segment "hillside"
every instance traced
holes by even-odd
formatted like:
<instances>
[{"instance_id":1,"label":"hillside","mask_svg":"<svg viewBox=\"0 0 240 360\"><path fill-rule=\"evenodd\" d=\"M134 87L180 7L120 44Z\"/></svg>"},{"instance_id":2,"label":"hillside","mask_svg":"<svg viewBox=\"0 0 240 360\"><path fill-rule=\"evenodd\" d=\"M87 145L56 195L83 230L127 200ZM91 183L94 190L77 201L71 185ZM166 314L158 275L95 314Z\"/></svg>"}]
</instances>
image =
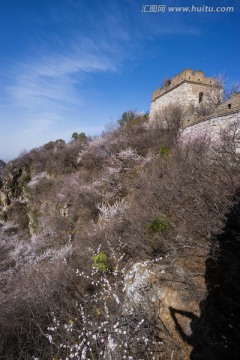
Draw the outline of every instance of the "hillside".
<instances>
[{"instance_id":1,"label":"hillside","mask_svg":"<svg viewBox=\"0 0 240 360\"><path fill-rule=\"evenodd\" d=\"M94 139L75 133L74 139L69 144L59 139L23 154L9 163L0 174L0 304L0 358L9 360L52 359L131 360L238 359L240 337L239 312L240 280L239 194L240 164L237 150L239 125L237 119L218 133L218 140L205 133L192 137L181 134L174 109L168 109L168 127L156 123L149 127L147 115L138 115L131 111L123 114L118 127Z\"/></svg>"},{"instance_id":2,"label":"hillside","mask_svg":"<svg viewBox=\"0 0 240 360\"><path fill-rule=\"evenodd\" d=\"M6 163L4 161L0 160L0 173L6 165Z\"/></svg>"}]
</instances>

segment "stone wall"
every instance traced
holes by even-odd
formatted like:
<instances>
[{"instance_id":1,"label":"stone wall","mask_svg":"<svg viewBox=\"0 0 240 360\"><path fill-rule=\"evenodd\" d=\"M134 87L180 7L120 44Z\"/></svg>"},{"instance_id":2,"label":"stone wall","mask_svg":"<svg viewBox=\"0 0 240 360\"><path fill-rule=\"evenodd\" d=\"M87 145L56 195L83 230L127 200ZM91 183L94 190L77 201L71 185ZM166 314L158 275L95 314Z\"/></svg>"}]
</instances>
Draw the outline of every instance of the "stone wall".
<instances>
[{"instance_id":1,"label":"stone wall","mask_svg":"<svg viewBox=\"0 0 240 360\"><path fill-rule=\"evenodd\" d=\"M153 94L150 111L150 121L154 121L161 111L172 105L175 106L180 106L183 112L183 127L191 125L195 123L199 120L199 110L206 105L210 105L214 111L214 104L217 104L222 98L223 91L217 80L213 78L205 78L203 72L199 71L193 71L190 69L186 69L177 75L171 80L165 80L165 86L156 90Z\"/></svg>"},{"instance_id":2,"label":"stone wall","mask_svg":"<svg viewBox=\"0 0 240 360\"><path fill-rule=\"evenodd\" d=\"M202 85L198 84L193 84L186 82L185 82L181 84L181 85L174 88L170 91L161 96L156 100L151 102L151 107L150 112L151 116L153 116L159 112L163 108L173 104L175 105L179 105L185 108L189 107L189 105L197 106L199 102L199 94L203 89Z\"/></svg>"},{"instance_id":3,"label":"stone wall","mask_svg":"<svg viewBox=\"0 0 240 360\"><path fill-rule=\"evenodd\" d=\"M196 132L201 133L204 131L216 134L222 128L239 118L240 114L240 93L235 93L226 101L217 106L222 101L223 93L223 89L215 78L208 78L204 77L204 73L200 71L194 71L190 69L185 69L171 80L165 80L165 85L161 88L157 89L153 94L149 116L150 124L159 121L164 125L168 121L167 113L171 107L180 107L182 112L182 121L181 125L183 129L190 128L188 132L193 134ZM205 123L202 125L199 123Z\"/></svg>"},{"instance_id":4,"label":"stone wall","mask_svg":"<svg viewBox=\"0 0 240 360\"><path fill-rule=\"evenodd\" d=\"M240 93L235 93L226 101L219 105L216 109L211 115L207 117L207 119L219 117L233 114L239 111L240 109Z\"/></svg>"},{"instance_id":5,"label":"stone wall","mask_svg":"<svg viewBox=\"0 0 240 360\"><path fill-rule=\"evenodd\" d=\"M181 132L181 138L184 143L187 142L192 141L198 138L202 138L206 136L214 143L219 143L221 136L221 132L225 129L232 124L236 122L240 122L240 108L239 111L232 114L229 114L216 117L209 117L202 122L186 128Z\"/></svg>"}]
</instances>

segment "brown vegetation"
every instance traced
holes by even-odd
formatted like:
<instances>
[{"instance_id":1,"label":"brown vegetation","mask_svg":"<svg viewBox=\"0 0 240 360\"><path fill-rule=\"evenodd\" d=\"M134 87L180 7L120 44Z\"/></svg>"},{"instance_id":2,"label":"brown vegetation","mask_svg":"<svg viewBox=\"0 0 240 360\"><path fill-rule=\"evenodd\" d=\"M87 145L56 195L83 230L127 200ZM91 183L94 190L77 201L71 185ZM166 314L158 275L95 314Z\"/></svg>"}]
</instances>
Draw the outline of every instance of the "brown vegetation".
<instances>
[{"instance_id":1,"label":"brown vegetation","mask_svg":"<svg viewBox=\"0 0 240 360\"><path fill-rule=\"evenodd\" d=\"M53 142L22 155L5 168L2 178L2 193L8 191L8 204L4 205L8 222L0 221L0 239L4 257L1 261L0 286L1 293L0 328L1 335L0 346L1 359L58 359L70 357L74 359L127 359L185 359L188 352L185 342L168 330L154 307L147 311L137 305L127 313L123 289L124 277L132 264L163 257L166 265L171 266L171 279L189 290L189 302L199 303L204 297L203 281L206 258L218 263L221 244L218 237L226 223L226 215L238 200L239 176L239 158L236 152L236 144L238 140L237 125L222 134L222 144L209 147L209 140L205 138L184 145L179 141L180 109L173 108L162 114L168 126L161 127L157 124L147 128L147 116L127 112L116 130L106 133L100 139L77 140L69 143ZM15 182L7 182L16 169L21 169ZM178 310L170 309L177 327ZM15 230L9 235L10 222L15 222ZM182 269L181 273L174 273L174 265ZM230 353L232 359L237 359L234 353ZM73 348L77 342L80 349ZM211 336L205 342L213 341ZM85 345L79 345L86 338ZM198 283L194 280L201 277Z\"/></svg>"}]
</instances>

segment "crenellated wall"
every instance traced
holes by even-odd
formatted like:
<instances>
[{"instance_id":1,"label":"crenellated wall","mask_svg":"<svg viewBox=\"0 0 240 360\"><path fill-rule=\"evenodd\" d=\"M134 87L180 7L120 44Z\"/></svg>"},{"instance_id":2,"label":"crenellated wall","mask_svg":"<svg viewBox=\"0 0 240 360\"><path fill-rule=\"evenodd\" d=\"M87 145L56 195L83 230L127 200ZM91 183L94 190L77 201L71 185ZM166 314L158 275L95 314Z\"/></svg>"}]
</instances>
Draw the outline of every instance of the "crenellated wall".
<instances>
[{"instance_id":1,"label":"crenellated wall","mask_svg":"<svg viewBox=\"0 0 240 360\"><path fill-rule=\"evenodd\" d=\"M219 85L218 81L214 78L210 77L208 78L204 77L204 73L201 71L197 70L195 71L191 69L185 69L177 75L173 77L173 79L165 81L164 87L158 89L154 91L152 97L152 101L154 101L161 96L167 93L180 85L185 82L203 85L208 86L217 86Z\"/></svg>"},{"instance_id":2,"label":"crenellated wall","mask_svg":"<svg viewBox=\"0 0 240 360\"><path fill-rule=\"evenodd\" d=\"M161 88L158 89L153 93L150 111L150 122L156 119L162 110L172 105L181 107L183 114L183 126L185 127L197 122L202 108L207 105L213 111L217 104L222 101L223 93L222 87L216 79L211 77L207 78L202 71L194 71L190 69L186 69L181 72L170 80L165 80L165 85Z\"/></svg>"}]
</instances>

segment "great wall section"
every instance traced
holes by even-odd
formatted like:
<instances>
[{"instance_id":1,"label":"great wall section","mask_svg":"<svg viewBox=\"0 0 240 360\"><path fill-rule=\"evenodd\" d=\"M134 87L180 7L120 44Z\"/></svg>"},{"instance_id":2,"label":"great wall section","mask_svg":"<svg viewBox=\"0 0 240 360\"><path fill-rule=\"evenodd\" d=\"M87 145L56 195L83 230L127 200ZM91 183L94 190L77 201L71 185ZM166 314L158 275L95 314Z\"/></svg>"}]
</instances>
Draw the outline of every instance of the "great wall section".
<instances>
[{"instance_id":1,"label":"great wall section","mask_svg":"<svg viewBox=\"0 0 240 360\"><path fill-rule=\"evenodd\" d=\"M207 78L202 71L195 71L191 69L185 69L171 79L166 79L162 87L153 92L149 118L150 124L156 121L162 121L160 116L162 112L172 106L180 107L182 112L182 133L191 135L202 134L205 130L209 135L216 134L228 125L240 119L240 92L235 93L227 100L223 102L223 88L216 78L211 77Z\"/></svg>"}]
</instances>

